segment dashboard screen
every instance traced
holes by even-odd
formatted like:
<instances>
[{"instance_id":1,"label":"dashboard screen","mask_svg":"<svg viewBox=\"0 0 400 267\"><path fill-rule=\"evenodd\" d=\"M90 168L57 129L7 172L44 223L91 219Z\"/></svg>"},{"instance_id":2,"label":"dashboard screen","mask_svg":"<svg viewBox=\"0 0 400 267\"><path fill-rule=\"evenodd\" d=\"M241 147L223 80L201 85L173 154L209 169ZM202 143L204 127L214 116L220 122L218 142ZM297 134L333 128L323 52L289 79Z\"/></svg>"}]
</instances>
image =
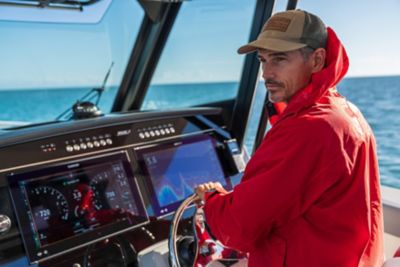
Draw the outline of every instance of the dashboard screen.
<instances>
[{"instance_id":1,"label":"dashboard screen","mask_svg":"<svg viewBox=\"0 0 400 267\"><path fill-rule=\"evenodd\" d=\"M226 179L215 149L215 141L209 135L204 135L185 139L171 143L161 144L137 150L137 153L145 173L146 182L152 197L151 201L156 216L164 215L174 211L182 201L193 193L196 186L203 183L212 181L219 182L226 187L230 187Z\"/></svg>"},{"instance_id":2,"label":"dashboard screen","mask_svg":"<svg viewBox=\"0 0 400 267\"><path fill-rule=\"evenodd\" d=\"M25 245L31 262L35 262L63 252L66 248L78 247L102 238L116 234L146 222L148 218L141 197L134 179L126 152L122 152L56 165L23 173L8 175L10 191Z\"/></svg>"}]
</instances>

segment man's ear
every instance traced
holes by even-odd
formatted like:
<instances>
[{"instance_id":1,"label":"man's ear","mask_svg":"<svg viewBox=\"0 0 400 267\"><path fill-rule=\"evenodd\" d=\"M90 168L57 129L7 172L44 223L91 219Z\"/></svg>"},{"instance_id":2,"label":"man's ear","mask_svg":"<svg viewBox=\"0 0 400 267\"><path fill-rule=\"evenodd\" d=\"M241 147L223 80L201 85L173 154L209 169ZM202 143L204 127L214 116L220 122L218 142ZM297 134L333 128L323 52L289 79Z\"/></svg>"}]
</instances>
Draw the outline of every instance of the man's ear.
<instances>
[{"instance_id":1,"label":"man's ear","mask_svg":"<svg viewBox=\"0 0 400 267\"><path fill-rule=\"evenodd\" d=\"M315 73L323 69L325 65L326 55L326 50L323 48L317 48L312 55L312 59L311 57L312 63L312 73Z\"/></svg>"}]
</instances>

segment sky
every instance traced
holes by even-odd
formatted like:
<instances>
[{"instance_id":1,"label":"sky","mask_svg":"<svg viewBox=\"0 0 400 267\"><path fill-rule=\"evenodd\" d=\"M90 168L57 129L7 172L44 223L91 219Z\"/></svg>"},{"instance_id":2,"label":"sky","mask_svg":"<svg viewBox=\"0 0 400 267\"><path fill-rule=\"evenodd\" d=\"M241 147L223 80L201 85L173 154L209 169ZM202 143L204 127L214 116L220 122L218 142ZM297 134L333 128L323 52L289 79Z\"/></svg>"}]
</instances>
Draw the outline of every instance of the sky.
<instances>
[{"instance_id":1,"label":"sky","mask_svg":"<svg viewBox=\"0 0 400 267\"><path fill-rule=\"evenodd\" d=\"M238 80L241 74L244 56L236 54L237 48L249 41L248 34L255 5L255 1L245 0L230 0L218 1L219 5L214 0L194 0L183 6L180 17L178 17L155 76L155 83L173 83L180 80L184 77L189 81L199 81ZM328 26L334 29L346 48L350 59L350 67L346 77L400 75L400 34L397 34L396 26L400 24L400 17L397 13L400 9L400 1L394 0L377 1L373 0L299 0L297 7L319 15ZM287 1L277 0L273 12L285 11Z\"/></svg>"},{"instance_id":2,"label":"sky","mask_svg":"<svg viewBox=\"0 0 400 267\"><path fill-rule=\"evenodd\" d=\"M298 8L303 9L318 15L329 26L334 29L346 48L350 61L350 66L348 76L367 76L400 75L400 33L399 35L400 17L398 14L400 10L400 1L396 0L385 0L381 1L371 0L325 0L321 1L313 0L298 0ZM277 9L279 6L283 11L286 1L278 1Z\"/></svg>"},{"instance_id":3,"label":"sky","mask_svg":"<svg viewBox=\"0 0 400 267\"><path fill-rule=\"evenodd\" d=\"M0 6L0 69L2 73L0 77L0 89L26 89L86 86L101 86L108 69L114 60L114 65L108 83L110 85L119 84L121 80L137 33L144 13L136 1L126 0L113 0L99 22L89 16L88 20L95 21L87 23L71 23L25 22L9 20L13 11ZM26 7L23 11L28 19L37 20L41 16L50 19L54 16L54 12L58 12L60 17L74 17L81 20L77 15L78 11L35 9ZM14 10L16 17L21 18L20 7ZM86 8L82 14L86 16ZM2 16L9 19L1 20ZM101 8L95 11L102 12Z\"/></svg>"},{"instance_id":4,"label":"sky","mask_svg":"<svg viewBox=\"0 0 400 267\"><path fill-rule=\"evenodd\" d=\"M5 20L4 14L11 15L10 11L0 7L0 69L2 73L0 77L0 90L5 89L92 86L100 85L111 63L115 63L108 83L115 86L120 83L144 13L137 2L129 0L113 0L99 23L66 23L20 22ZM184 3L155 73L153 83L211 82L222 81L235 81L240 78L244 56L236 54L237 48L249 41L249 32L256 1L244 0L191 0ZM396 0L375 1L371 0L323 0L298 0L298 7L319 15L327 25L333 28L346 47L350 60L350 67L347 77L366 76L400 75L400 35L397 28L400 23L400 17L397 13L400 9L400 1ZM287 2L278 0L273 11L284 11ZM26 9L26 15L33 11Z\"/></svg>"}]
</instances>

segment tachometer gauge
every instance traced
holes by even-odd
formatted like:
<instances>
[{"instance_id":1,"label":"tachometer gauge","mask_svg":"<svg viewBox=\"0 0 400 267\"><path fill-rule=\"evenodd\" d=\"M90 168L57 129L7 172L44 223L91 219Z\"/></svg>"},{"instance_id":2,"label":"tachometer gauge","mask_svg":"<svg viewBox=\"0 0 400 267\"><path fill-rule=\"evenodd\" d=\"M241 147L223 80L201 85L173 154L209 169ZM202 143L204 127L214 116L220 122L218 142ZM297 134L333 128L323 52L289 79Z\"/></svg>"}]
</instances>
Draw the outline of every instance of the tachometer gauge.
<instances>
[{"instance_id":1,"label":"tachometer gauge","mask_svg":"<svg viewBox=\"0 0 400 267\"><path fill-rule=\"evenodd\" d=\"M110 177L108 172L101 172L97 174L93 177L93 178L89 184L93 191L93 201L94 207L98 210L107 209L111 209L110 205L116 197L116 193L110 185L110 180L109 182Z\"/></svg>"},{"instance_id":2,"label":"tachometer gauge","mask_svg":"<svg viewBox=\"0 0 400 267\"><path fill-rule=\"evenodd\" d=\"M39 186L30 189L29 193L29 197L31 206L32 215L39 229L42 227L46 227L50 224L55 223L59 221L67 221L69 217L69 208L68 203L64 195L58 190L50 186Z\"/></svg>"}]
</instances>

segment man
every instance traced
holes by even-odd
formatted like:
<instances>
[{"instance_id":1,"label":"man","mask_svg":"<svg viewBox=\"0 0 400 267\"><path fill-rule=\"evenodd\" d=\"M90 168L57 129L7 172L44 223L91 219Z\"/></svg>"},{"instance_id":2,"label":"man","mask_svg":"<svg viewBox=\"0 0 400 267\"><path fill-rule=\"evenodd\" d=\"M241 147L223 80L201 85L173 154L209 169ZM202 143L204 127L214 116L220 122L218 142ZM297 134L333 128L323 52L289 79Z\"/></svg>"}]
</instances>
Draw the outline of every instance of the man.
<instances>
[{"instance_id":1,"label":"man","mask_svg":"<svg viewBox=\"0 0 400 267\"><path fill-rule=\"evenodd\" d=\"M344 77L349 65L345 50L333 30L326 27L319 17L304 11L297 10L277 13L269 19L256 40L240 48L239 53L257 52L262 66L264 80L272 102L286 102L287 106L274 125L267 133L262 144L248 163L241 182L229 194L217 183L207 183L196 188L196 192L205 202L204 210L206 219L214 235L226 245L249 253L249 267L266 266L333 266L337 267L352 266L381 266L383 261L383 226L378 167L374 137L370 128L358 109L337 92L335 86ZM214 189L217 193L207 192Z\"/></svg>"}]
</instances>

